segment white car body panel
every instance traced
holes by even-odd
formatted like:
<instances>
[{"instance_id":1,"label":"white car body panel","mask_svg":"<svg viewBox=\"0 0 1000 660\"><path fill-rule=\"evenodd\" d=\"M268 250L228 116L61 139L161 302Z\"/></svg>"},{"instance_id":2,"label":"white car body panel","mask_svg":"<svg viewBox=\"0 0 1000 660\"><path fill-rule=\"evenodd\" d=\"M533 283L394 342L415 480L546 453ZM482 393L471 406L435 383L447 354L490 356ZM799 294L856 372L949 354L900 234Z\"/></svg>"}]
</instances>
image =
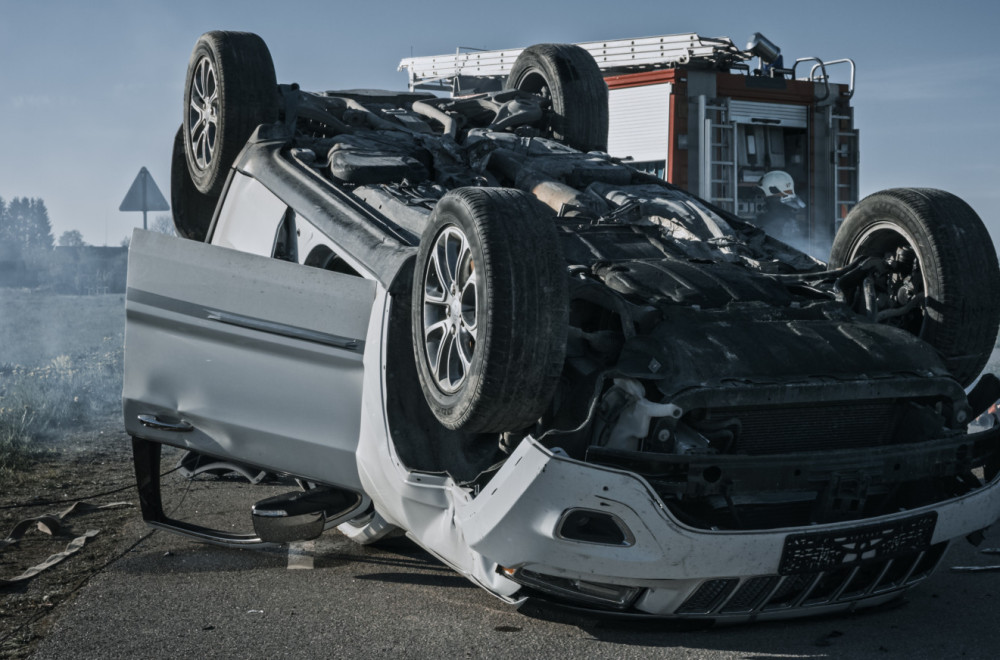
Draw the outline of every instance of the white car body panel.
<instances>
[{"instance_id":1,"label":"white car body panel","mask_svg":"<svg viewBox=\"0 0 1000 660\"><path fill-rule=\"evenodd\" d=\"M144 359L128 361L123 382L126 428L130 433L222 458L267 464L269 468L360 491L354 457L357 445L365 340L376 282L150 232L135 231L130 252L126 342L128 352ZM143 427L137 418L141 413L183 420L195 427L192 433L179 433ZM248 378L248 374L269 374L266 378ZM276 453L276 443L286 449Z\"/></svg>"},{"instance_id":2,"label":"white car body panel","mask_svg":"<svg viewBox=\"0 0 1000 660\"><path fill-rule=\"evenodd\" d=\"M270 255L275 241L276 227L288 207L281 200L251 177L235 171L230 182L226 203L222 205L216 223L212 244L255 254Z\"/></svg>"}]
</instances>

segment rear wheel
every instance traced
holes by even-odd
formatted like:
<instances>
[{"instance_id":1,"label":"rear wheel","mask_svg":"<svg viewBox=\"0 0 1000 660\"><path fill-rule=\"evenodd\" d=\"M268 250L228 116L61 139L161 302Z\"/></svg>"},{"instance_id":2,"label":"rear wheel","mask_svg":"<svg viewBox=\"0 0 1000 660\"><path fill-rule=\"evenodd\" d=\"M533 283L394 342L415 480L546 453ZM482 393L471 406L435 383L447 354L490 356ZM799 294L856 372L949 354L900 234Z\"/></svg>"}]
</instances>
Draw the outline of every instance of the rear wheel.
<instances>
[{"instance_id":1,"label":"rear wheel","mask_svg":"<svg viewBox=\"0 0 1000 660\"><path fill-rule=\"evenodd\" d=\"M540 95L550 100L552 106L546 131L549 136L582 151L607 151L609 114L608 109L608 90L596 61L587 51L573 44L539 44L527 48L519 55L512 68L506 83L506 87Z\"/></svg>"},{"instance_id":2,"label":"rear wheel","mask_svg":"<svg viewBox=\"0 0 1000 660\"><path fill-rule=\"evenodd\" d=\"M201 193L196 187L189 174L184 149L184 129L180 127L175 136L173 148L171 170L171 205L175 229L178 235L185 238L203 242L207 237L217 200Z\"/></svg>"},{"instance_id":3,"label":"rear wheel","mask_svg":"<svg viewBox=\"0 0 1000 660\"><path fill-rule=\"evenodd\" d=\"M196 43L189 62L185 86L183 124L185 157L190 177L197 190L215 201L220 195L229 171L237 155L257 125L277 121L279 100L273 63L267 46L258 35L244 32L213 31L203 34Z\"/></svg>"},{"instance_id":4,"label":"rear wheel","mask_svg":"<svg viewBox=\"0 0 1000 660\"><path fill-rule=\"evenodd\" d=\"M509 189L463 188L451 192L439 201L420 246L414 273L412 325L418 376L429 407L444 426L468 433L492 433L522 429L539 419L553 395L564 359L567 316L566 274L554 224L524 192Z\"/></svg>"},{"instance_id":5,"label":"rear wheel","mask_svg":"<svg viewBox=\"0 0 1000 660\"><path fill-rule=\"evenodd\" d=\"M944 191L929 189L892 189L873 194L860 202L846 218L833 243L830 260L832 268L844 266L861 257L877 257L883 260L882 266L863 283L844 293L859 311L874 307L878 321L898 326L925 340L940 352L953 376L964 386L971 384L985 365L994 347L1000 322L1000 269L992 240L978 215L961 199Z\"/></svg>"}]
</instances>

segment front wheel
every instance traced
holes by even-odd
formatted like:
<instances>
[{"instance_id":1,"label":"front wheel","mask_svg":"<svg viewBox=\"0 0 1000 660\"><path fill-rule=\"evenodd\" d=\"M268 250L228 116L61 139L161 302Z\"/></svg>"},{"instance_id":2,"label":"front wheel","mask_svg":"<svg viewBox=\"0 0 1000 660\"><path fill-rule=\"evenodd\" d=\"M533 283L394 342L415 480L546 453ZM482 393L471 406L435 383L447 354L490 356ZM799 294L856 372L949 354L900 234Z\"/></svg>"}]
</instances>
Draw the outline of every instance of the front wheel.
<instances>
[{"instance_id":1,"label":"front wheel","mask_svg":"<svg viewBox=\"0 0 1000 660\"><path fill-rule=\"evenodd\" d=\"M171 205L174 224L177 235L181 237L202 242L206 240L213 216L217 200L200 192L191 179L185 158L184 145L184 130L181 126L175 134L172 156L171 173Z\"/></svg>"},{"instance_id":2,"label":"front wheel","mask_svg":"<svg viewBox=\"0 0 1000 660\"><path fill-rule=\"evenodd\" d=\"M860 257L879 257L883 262L880 268L854 290L843 292L857 308L874 307L880 321L898 326L925 340L938 350L955 379L966 387L975 380L991 355L1000 325L1000 269L992 240L978 215L960 198L940 190L903 188L878 192L862 200L848 215L836 236L831 250L830 265L835 268L848 265Z\"/></svg>"},{"instance_id":3,"label":"front wheel","mask_svg":"<svg viewBox=\"0 0 1000 660\"><path fill-rule=\"evenodd\" d=\"M567 286L565 268L554 224L525 192L510 189L462 188L452 191L439 201L421 242L414 272L412 325L417 372L426 401L437 419L448 428L469 433L496 433L527 428L542 415L553 395L564 360L567 322Z\"/></svg>"}]
</instances>

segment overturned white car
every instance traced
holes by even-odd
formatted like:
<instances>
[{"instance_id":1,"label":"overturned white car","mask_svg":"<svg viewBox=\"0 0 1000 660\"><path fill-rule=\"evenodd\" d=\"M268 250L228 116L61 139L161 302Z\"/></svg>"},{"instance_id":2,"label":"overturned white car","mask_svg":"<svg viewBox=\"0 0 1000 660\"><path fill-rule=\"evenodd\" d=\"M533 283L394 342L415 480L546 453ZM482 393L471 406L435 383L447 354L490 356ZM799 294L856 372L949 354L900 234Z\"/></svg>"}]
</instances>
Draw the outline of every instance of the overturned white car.
<instances>
[{"instance_id":1,"label":"overturned white car","mask_svg":"<svg viewBox=\"0 0 1000 660\"><path fill-rule=\"evenodd\" d=\"M188 69L184 119L174 145L172 197L179 239L137 231L130 248L123 417L133 442L143 516L152 525L214 542L247 545L307 539L334 527L363 544L399 529L455 570L509 603L540 599L593 610L662 617L748 620L850 609L890 601L931 574L951 540L975 536L1000 516L1000 428L969 434L968 423L1000 396L1000 381L987 375L967 394L990 354L1000 320L1000 275L991 240L977 215L961 200L937 190L897 189L871 195L845 219L827 265L792 249L745 222L606 155L606 88L591 57L575 46L541 45L523 51L504 91L459 98L365 90L313 93L276 82L269 51L256 35L212 31L198 40ZM257 502L250 512L257 533L238 536L170 518L160 494L160 445L187 448L192 469L202 462L295 477L303 488Z\"/></svg>"}]
</instances>

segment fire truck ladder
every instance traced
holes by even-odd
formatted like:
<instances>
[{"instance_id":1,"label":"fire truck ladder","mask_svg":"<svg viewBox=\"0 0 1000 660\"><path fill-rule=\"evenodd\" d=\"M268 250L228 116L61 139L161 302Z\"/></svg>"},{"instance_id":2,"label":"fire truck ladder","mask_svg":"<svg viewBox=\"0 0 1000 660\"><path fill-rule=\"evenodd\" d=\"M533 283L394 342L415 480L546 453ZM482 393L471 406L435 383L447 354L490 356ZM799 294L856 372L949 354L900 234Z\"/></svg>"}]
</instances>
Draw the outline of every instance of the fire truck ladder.
<instances>
[{"instance_id":1,"label":"fire truck ladder","mask_svg":"<svg viewBox=\"0 0 1000 660\"><path fill-rule=\"evenodd\" d=\"M849 108L850 114L831 114L832 127L831 125L832 154L834 170L834 216L837 229L852 207L857 204L859 191L859 131L853 127L853 110Z\"/></svg>"},{"instance_id":2,"label":"fire truck ladder","mask_svg":"<svg viewBox=\"0 0 1000 660\"><path fill-rule=\"evenodd\" d=\"M703 96L698 96L698 107L702 142L701 149L700 196L723 209L735 213L737 208L737 172L735 146L737 142L736 135L736 124L728 120L728 106L724 103L711 103Z\"/></svg>"},{"instance_id":3,"label":"fire truck ladder","mask_svg":"<svg viewBox=\"0 0 1000 660\"><path fill-rule=\"evenodd\" d=\"M577 43L592 55L605 75L641 70L667 68L681 65L710 66L725 70L750 58L750 54L737 48L729 37L709 38L692 33L641 38ZM522 49L498 50L479 50L461 47L453 54L405 58L400 62L398 70L408 69L409 90L424 89L458 92L460 78L482 78L505 79Z\"/></svg>"}]
</instances>

